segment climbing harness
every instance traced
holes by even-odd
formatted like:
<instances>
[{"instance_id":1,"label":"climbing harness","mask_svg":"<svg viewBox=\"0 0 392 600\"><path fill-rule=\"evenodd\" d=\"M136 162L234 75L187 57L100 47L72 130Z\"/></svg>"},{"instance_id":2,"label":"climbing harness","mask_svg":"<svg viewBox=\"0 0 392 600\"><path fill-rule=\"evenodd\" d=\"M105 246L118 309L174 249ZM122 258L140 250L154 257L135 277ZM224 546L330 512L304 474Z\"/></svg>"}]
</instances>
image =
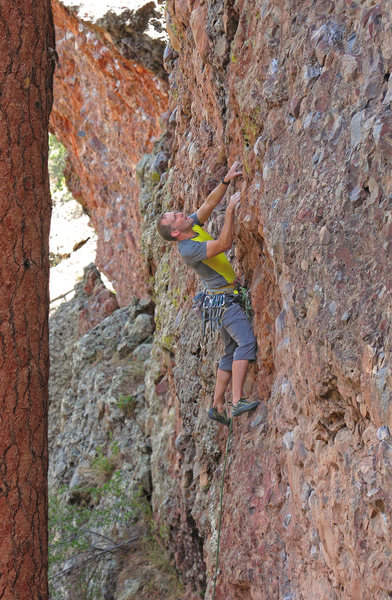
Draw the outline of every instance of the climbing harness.
<instances>
[{"instance_id":1,"label":"climbing harness","mask_svg":"<svg viewBox=\"0 0 392 600\"><path fill-rule=\"evenodd\" d=\"M195 313L202 322L202 339L204 339L209 332L214 333L220 330L222 326L222 320L225 310L234 303L238 303L245 312L248 317L252 314L252 306L249 292L245 287L238 285L235 289L231 287L217 291L212 291L204 290L198 293L193 299L193 309Z\"/></svg>"},{"instance_id":2,"label":"climbing harness","mask_svg":"<svg viewBox=\"0 0 392 600\"><path fill-rule=\"evenodd\" d=\"M204 339L208 332L213 333L219 331L222 326L222 318L226 309L234 303L240 302L240 296L231 288L227 288L227 290L220 290L216 292L204 290L196 295L193 299L193 309L196 315L201 319L202 325L202 338Z\"/></svg>"},{"instance_id":3,"label":"climbing harness","mask_svg":"<svg viewBox=\"0 0 392 600\"><path fill-rule=\"evenodd\" d=\"M219 573L218 569L219 563L220 540L221 526L222 513L223 501L223 494L224 480L226 468L227 459L230 448L233 424L233 418L231 418L230 421L229 431L226 446L225 456L222 475L221 481L220 494L219 517L218 522L218 526L217 549L216 554L215 573L213 577L214 581L213 590L212 600L216 599L215 598L216 583Z\"/></svg>"}]
</instances>

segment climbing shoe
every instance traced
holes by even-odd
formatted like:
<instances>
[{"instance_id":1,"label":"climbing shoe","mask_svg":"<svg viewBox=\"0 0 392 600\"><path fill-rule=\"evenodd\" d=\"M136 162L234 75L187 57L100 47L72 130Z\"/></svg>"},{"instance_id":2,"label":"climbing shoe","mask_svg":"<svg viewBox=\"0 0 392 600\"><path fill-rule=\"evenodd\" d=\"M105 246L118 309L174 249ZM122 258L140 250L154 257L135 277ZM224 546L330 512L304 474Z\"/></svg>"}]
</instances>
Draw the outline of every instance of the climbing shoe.
<instances>
[{"instance_id":1,"label":"climbing shoe","mask_svg":"<svg viewBox=\"0 0 392 600\"><path fill-rule=\"evenodd\" d=\"M260 403L261 402L257 400L255 401L251 401L245 398L241 398L236 405L233 405L231 411L231 416L234 417L238 416L257 407Z\"/></svg>"},{"instance_id":2,"label":"climbing shoe","mask_svg":"<svg viewBox=\"0 0 392 600\"><path fill-rule=\"evenodd\" d=\"M229 427L230 425L230 420L226 415L226 413L219 413L215 407L211 407L208 412L208 418L212 420L216 421Z\"/></svg>"}]
</instances>

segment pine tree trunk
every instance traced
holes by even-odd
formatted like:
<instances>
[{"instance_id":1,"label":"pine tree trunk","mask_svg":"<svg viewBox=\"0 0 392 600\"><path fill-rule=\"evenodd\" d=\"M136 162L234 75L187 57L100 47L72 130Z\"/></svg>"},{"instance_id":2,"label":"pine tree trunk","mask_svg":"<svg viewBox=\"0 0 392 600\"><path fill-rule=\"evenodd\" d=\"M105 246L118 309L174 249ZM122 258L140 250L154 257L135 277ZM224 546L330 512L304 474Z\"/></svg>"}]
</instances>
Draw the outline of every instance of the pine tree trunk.
<instances>
[{"instance_id":1,"label":"pine tree trunk","mask_svg":"<svg viewBox=\"0 0 392 600\"><path fill-rule=\"evenodd\" d=\"M0 0L0 290L0 572L0 600L44 600L48 599L47 570L47 419L49 357L48 352L48 244L51 208L47 166L48 146L48 121L52 103L52 77L54 65L54 33L50 0Z\"/></svg>"}]
</instances>

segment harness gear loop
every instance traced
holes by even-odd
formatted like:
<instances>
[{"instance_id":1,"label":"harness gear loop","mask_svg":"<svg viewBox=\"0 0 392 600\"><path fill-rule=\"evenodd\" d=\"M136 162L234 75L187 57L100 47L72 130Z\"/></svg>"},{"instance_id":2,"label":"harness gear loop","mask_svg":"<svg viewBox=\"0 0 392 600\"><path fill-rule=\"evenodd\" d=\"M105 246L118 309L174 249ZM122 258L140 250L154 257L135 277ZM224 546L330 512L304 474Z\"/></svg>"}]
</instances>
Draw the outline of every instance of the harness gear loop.
<instances>
[{"instance_id":1,"label":"harness gear loop","mask_svg":"<svg viewBox=\"0 0 392 600\"><path fill-rule=\"evenodd\" d=\"M231 418L230 421L229 431L226 446L225 456L222 475L221 481L220 496L219 515L218 524L218 528L217 549L216 554L215 573L213 577L214 581L212 600L216 599L215 598L216 583L219 573L218 569L219 563L220 540L221 526L222 513L223 501L223 490L227 459L230 448L233 424L233 418Z\"/></svg>"},{"instance_id":2,"label":"harness gear loop","mask_svg":"<svg viewBox=\"0 0 392 600\"><path fill-rule=\"evenodd\" d=\"M207 332L208 323L210 332L215 332L220 330L222 326L222 319L225 309L233 303L230 297L230 293L225 292L206 292L204 298L201 310L202 310L202 337L204 338Z\"/></svg>"},{"instance_id":3,"label":"harness gear loop","mask_svg":"<svg viewBox=\"0 0 392 600\"><path fill-rule=\"evenodd\" d=\"M209 333L215 333L221 329L223 316L227 308L235 303L239 303L249 317L252 309L249 295L246 289L242 287L235 290L233 284L229 286L212 291L206 289L196 295L193 299L193 308L196 314L202 320L202 340L206 337L209 328Z\"/></svg>"}]
</instances>

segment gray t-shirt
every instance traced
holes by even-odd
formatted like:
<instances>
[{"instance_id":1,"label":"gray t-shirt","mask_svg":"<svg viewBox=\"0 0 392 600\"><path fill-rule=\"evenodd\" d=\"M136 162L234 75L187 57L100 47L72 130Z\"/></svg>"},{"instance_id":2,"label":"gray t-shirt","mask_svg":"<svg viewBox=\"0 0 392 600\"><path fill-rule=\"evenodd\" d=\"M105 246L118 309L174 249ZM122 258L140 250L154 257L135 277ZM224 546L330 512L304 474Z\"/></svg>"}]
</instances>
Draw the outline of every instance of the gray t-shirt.
<instances>
[{"instance_id":1,"label":"gray t-shirt","mask_svg":"<svg viewBox=\"0 0 392 600\"><path fill-rule=\"evenodd\" d=\"M206 288L211 291L224 287L234 282L236 276L225 254L221 253L211 258L207 258L207 241L212 240L211 236L203 229L197 217L197 213L193 213L191 216L194 222L193 230L195 233L195 237L190 239L182 240L178 242L178 248L181 256L186 264L195 270L197 274L202 280Z\"/></svg>"}]
</instances>

